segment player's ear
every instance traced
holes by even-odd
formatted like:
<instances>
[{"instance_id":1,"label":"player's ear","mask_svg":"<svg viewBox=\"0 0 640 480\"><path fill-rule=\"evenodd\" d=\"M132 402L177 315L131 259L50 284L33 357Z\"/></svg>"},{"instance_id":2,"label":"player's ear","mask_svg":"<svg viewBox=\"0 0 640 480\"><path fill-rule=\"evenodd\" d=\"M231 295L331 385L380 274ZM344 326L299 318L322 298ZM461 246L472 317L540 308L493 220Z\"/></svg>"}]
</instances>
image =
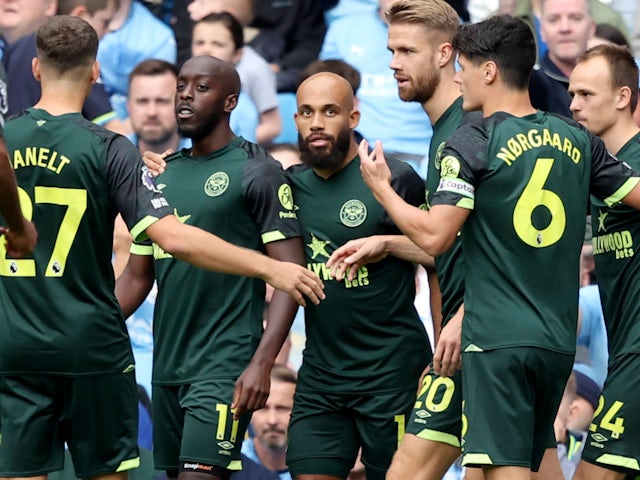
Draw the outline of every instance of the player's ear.
<instances>
[{"instance_id":1,"label":"player's ear","mask_svg":"<svg viewBox=\"0 0 640 480\"><path fill-rule=\"evenodd\" d=\"M100 73L100 66L98 61L94 61L94 62L91 69L90 79L92 84L96 82L98 80Z\"/></svg>"},{"instance_id":2,"label":"player's ear","mask_svg":"<svg viewBox=\"0 0 640 480\"><path fill-rule=\"evenodd\" d=\"M624 86L618 89L616 100L617 99L616 108L620 110L624 109L628 107L631 101L632 95L631 89L627 86Z\"/></svg>"},{"instance_id":3,"label":"player's ear","mask_svg":"<svg viewBox=\"0 0 640 480\"><path fill-rule=\"evenodd\" d=\"M225 100L224 111L228 113L230 113L236 108L238 101L238 94L232 94L227 96Z\"/></svg>"},{"instance_id":4,"label":"player's ear","mask_svg":"<svg viewBox=\"0 0 640 480\"><path fill-rule=\"evenodd\" d=\"M75 7L69 13L70 16L78 17L86 20L86 16L90 14L86 5L79 5Z\"/></svg>"},{"instance_id":5,"label":"player's ear","mask_svg":"<svg viewBox=\"0 0 640 480\"><path fill-rule=\"evenodd\" d=\"M32 73L35 79L40 82L41 78L40 71L40 63L37 57L32 58Z\"/></svg>"},{"instance_id":6,"label":"player's ear","mask_svg":"<svg viewBox=\"0 0 640 480\"><path fill-rule=\"evenodd\" d=\"M498 70L496 63L492 61L487 61L483 64L482 71L484 80L487 85L493 83L497 76Z\"/></svg>"},{"instance_id":7,"label":"player's ear","mask_svg":"<svg viewBox=\"0 0 640 480\"><path fill-rule=\"evenodd\" d=\"M438 62L439 66L442 67L448 63L454 55L454 51L452 46L450 42L444 42L438 46L439 61Z\"/></svg>"},{"instance_id":8,"label":"player's ear","mask_svg":"<svg viewBox=\"0 0 640 480\"><path fill-rule=\"evenodd\" d=\"M361 115L360 111L359 111L355 105L354 106L349 115L349 126L351 130L355 129L358 126Z\"/></svg>"}]
</instances>

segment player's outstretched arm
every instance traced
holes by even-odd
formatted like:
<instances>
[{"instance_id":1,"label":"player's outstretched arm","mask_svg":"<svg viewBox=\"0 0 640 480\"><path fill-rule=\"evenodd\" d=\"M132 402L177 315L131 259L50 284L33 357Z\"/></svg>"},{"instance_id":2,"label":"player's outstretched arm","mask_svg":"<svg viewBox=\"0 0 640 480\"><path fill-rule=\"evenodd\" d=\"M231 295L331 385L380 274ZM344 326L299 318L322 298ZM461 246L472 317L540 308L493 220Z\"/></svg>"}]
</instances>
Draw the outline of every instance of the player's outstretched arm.
<instances>
[{"instance_id":1,"label":"player's outstretched arm","mask_svg":"<svg viewBox=\"0 0 640 480\"><path fill-rule=\"evenodd\" d=\"M404 235L375 235L351 240L340 247L333 252L327 263L332 275L340 282L344 277L348 269L347 279L353 280L359 267L371 263L376 263L391 255L404 260L433 267L434 259Z\"/></svg>"},{"instance_id":2,"label":"player's outstretched arm","mask_svg":"<svg viewBox=\"0 0 640 480\"><path fill-rule=\"evenodd\" d=\"M245 411L252 411L262 408L265 404L269 395L270 387L270 373L276 358L288 334L298 308L297 304L291 296L282 291L275 290L267 312L266 327L258 347L250 363L236 382L232 407L236 409L235 414L236 418ZM297 237L266 244L267 253L270 257L280 261L285 261L300 264L304 264L304 254L301 239Z\"/></svg>"},{"instance_id":3,"label":"player's outstretched arm","mask_svg":"<svg viewBox=\"0 0 640 480\"><path fill-rule=\"evenodd\" d=\"M132 252L129 257L126 265L120 276L116 279L115 288L116 297L120 305L124 318L129 318L142 303L149 293L153 285L154 279L154 275L153 258L149 255L138 255Z\"/></svg>"},{"instance_id":4,"label":"player's outstretched arm","mask_svg":"<svg viewBox=\"0 0 640 480\"><path fill-rule=\"evenodd\" d=\"M196 227L181 223L172 215L168 215L148 227L146 231L149 237L165 251L182 260L204 269L226 273L261 278L276 289L289 293L300 305L305 306L305 296L317 305L324 297L323 284L319 277L302 266L289 262L280 262L252 250L236 246Z\"/></svg>"},{"instance_id":5,"label":"player's outstretched arm","mask_svg":"<svg viewBox=\"0 0 640 480\"><path fill-rule=\"evenodd\" d=\"M391 173L385 159L381 142L377 140L374 150L369 154L367 141L363 140L360 144L358 149L361 162L361 170L364 180L367 184L376 198L383 206L393 221L404 234L431 256L436 256L443 253L451 247L458 232L469 214L469 210L450 205L435 205L429 211L425 211L406 203L391 187Z\"/></svg>"},{"instance_id":6,"label":"player's outstretched arm","mask_svg":"<svg viewBox=\"0 0 640 480\"><path fill-rule=\"evenodd\" d=\"M6 223L6 227L0 228L0 233L5 235L7 243L7 250L13 257L22 257L31 253L35 247L37 240L37 232L33 224L23 217L18 197L17 186L14 172L9 160L4 139L0 136L0 211Z\"/></svg>"}]
</instances>

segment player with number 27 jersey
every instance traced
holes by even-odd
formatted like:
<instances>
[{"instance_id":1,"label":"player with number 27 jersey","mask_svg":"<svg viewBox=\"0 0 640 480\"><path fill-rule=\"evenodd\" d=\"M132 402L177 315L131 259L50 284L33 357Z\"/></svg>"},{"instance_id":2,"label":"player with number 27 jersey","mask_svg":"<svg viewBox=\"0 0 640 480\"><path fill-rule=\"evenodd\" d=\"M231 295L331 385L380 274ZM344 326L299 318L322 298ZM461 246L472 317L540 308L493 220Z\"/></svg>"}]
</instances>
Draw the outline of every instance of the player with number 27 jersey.
<instances>
[{"instance_id":1,"label":"player with number 27 jersey","mask_svg":"<svg viewBox=\"0 0 640 480\"><path fill-rule=\"evenodd\" d=\"M3 311L0 323L0 374L30 373L72 375L115 373L133 368L133 357L125 323L114 294L114 278L111 260L114 218L119 211L134 237L141 237L145 229L157 220L172 213L166 201L143 166L135 147L123 137L107 131L87 121L78 113L53 116L42 110L33 108L6 124L7 146L20 188L20 202L26 217L36 223L39 233L38 245L31 258L17 259L7 258L4 239L0 240L0 301Z\"/></svg>"}]
</instances>

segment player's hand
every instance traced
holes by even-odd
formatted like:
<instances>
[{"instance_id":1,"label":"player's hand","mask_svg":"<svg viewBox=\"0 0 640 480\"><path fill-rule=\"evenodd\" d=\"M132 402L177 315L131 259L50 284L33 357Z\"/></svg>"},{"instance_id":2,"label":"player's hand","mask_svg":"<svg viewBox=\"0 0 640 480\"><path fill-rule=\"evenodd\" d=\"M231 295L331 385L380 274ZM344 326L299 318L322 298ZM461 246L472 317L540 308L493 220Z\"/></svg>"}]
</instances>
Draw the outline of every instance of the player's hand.
<instances>
[{"instance_id":1,"label":"player's hand","mask_svg":"<svg viewBox=\"0 0 640 480\"><path fill-rule=\"evenodd\" d=\"M267 364L261 365L252 361L247 367L236 381L235 386L232 404L232 409L234 413L234 419L238 419L242 414L263 408L265 406L270 390L270 374L272 365Z\"/></svg>"},{"instance_id":2,"label":"player's hand","mask_svg":"<svg viewBox=\"0 0 640 480\"><path fill-rule=\"evenodd\" d=\"M144 163L148 168L154 177L159 175L165 171L166 163L163 159L174 152L171 148L160 154L149 151L144 152L142 158Z\"/></svg>"},{"instance_id":3,"label":"player's hand","mask_svg":"<svg viewBox=\"0 0 640 480\"><path fill-rule=\"evenodd\" d=\"M351 281L356 277L358 269L362 266L371 263L379 262L387 256L384 240L379 236L372 236L351 240L334 251L327 262L327 267L330 268L331 275L339 281L343 280L346 274L348 280Z\"/></svg>"},{"instance_id":4,"label":"player's hand","mask_svg":"<svg viewBox=\"0 0 640 480\"><path fill-rule=\"evenodd\" d=\"M392 176L385 159L382 144L378 139L373 150L370 154L368 148L368 142L363 139L360 143L358 149L359 157L361 161L361 172L365 182L374 194L376 196L386 188L390 188L390 184Z\"/></svg>"},{"instance_id":5,"label":"player's hand","mask_svg":"<svg viewBox=\"0 0 640 480\"><path fill-rule=\"evenodd\" d=\"M433 358L434 371L442 377L447 377L453 375L457 369L461 369L461 336L462 320L464 313L464 309L462 305L458 311L441 330L438 340Z\"/></svg>"},{"instance_id":6,"label":"player's hand","mask_svg":"<svg viewBox=\"0 0 640 480\"><path fill-rule=\"evenodd\" d=\"M4 227L0 227L0 234L5 234L7 252L13 257L20 258L24 257L32 253L36 245L38 236L37 230L32 222L23 219L23 228L19 230L11 229Z\"/></svg>"},{"instance_id":7,"label":"player's hand","mask_svg":"<svg viewBox=\"0 0 640 480\"><path fill-rule=\"evenodd\" d=\"M283 291L291 295L299 305L306 307L305 296L315 304L319 304L321 300L325 298L324 290L324 284L317 275L304 267L295 263L275 261L275 265L269 272L264 280L276 289Z\"/></svg>"}]
</instances>

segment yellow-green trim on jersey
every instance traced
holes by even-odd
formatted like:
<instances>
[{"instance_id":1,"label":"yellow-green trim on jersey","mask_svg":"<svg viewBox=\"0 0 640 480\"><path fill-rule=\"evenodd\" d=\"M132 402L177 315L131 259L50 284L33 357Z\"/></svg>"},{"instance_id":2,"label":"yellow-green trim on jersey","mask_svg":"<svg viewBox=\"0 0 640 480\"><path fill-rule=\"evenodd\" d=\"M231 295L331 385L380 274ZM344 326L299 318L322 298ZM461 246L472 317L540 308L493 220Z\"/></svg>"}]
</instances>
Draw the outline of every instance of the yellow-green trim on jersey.
<instances>
[{"instance_id":1,"label":"yellow-green trim on jersey","mask_svg":"<svg viewBox=\"0 0 640 480\"><path fill-rule=\"evenodd\" d=\"M360 172L360 160L356 157L340 171L325 179L302 165L289 170L298 217L302 228L305 257L308 269L317 273L324 282L326 297L319 305L308 304L305 310L306 342L296 390L347 394L382 393L404 391L416 381L432 356L425 330L413 305L415 290L414 266L409 262L390 256L379 262L360 267L354 279L338 281L332 278L325 264L333 251L350 240L373 235L391 235L400 233L364 182ZM392 188L411 205L418 206L424 203L424 183L408 164L390 160L389 164L393 177Z\"/></svg>"},{"instance_id":2,"label":"yellow-green trim on jersey","mask_svg":"<svg viewBox=\"0 0 640 480\"><path fill-rule=\"evenodd\" d=\"M120 372L134 363L127 329L114 293L112 258L114 221L119 212L130 231L150 219L154 221L172 213L167 203L144 168L138 151L127 139L86 120L78 112L54 116L41 109L31 108L7 123L5 129L8 153L18 181L21 205L25 215L37 225L39 234L38 243L33 254L21 259L12 259L4 251L0 252L0 271L3 275L0 288L0 374L30 374L89 375Z\"/></svg>"},{"instance_id":3,"label":"yellow-green trim on jersey","mask_svg":"<svg viewBox=\"0 0 640 480\"><path fill-rule=\"evenodd\" d=\"M178 385L218 378L236 379L248 365L262 335L265 283L259 279L208 271L194 267L173 257L153 244L154 266L158 287L154 313L154 364L152 381L154 385ZM266 251L265 242L299 237L301 233L294 211L289 183L279 163L269 156L265 149L237 136L230 144L203 157L194 157L189 150L183 150L168 157L165 171L156 180L165 185L162 191L181 222L201 228L235 245L262 252Z\"/></svg>"}]
</instances>

